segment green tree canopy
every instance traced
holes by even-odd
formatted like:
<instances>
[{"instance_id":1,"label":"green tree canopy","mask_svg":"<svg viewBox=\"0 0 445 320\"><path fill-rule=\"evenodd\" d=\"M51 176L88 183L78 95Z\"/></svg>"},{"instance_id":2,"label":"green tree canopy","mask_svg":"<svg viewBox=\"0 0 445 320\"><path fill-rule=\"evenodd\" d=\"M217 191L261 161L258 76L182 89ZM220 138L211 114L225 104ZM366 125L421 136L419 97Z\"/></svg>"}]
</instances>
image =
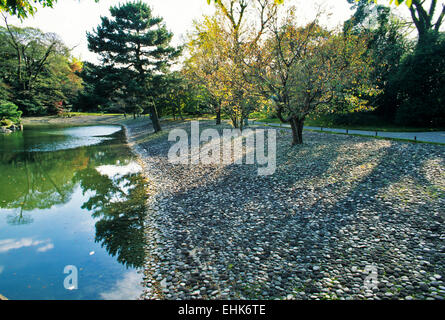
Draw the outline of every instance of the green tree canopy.
<instances>
[{"instance_id":1,"label":"green tree canopy","mask_svg":"<svg viewBox=\"0 0 445 320\"><path fill-rule=\"evenodd\" d=\"M23 112L19 111L17 106L11 102L3 101L0 100L0 125L7 124L10 122L10 124L16 124L20 123L20 119Z\"/></svg>"},{"instance_id":2,"label":"green tree canopy","mask_svg":"<svg viewBox=\"0 0 445 320\"><path fill-rule=\"evenodd\" d=\"M27 18L30 15L34 15L37 9L35 4L39 4L43 7L53 7L57 0L6 0L0 0L0 12L6 12L12 15L16 15L21 19Z\"/></svg>"},{"instance_id":3,"label":"green tree canopy","mask_svg":"<svg viewBox=\"0 0 445 320\"><path fill-rule=\"evenodd\" d=\"M53 33L45 33L38 29L28 27L22 28L9 25L5 17L6 27L0 27L0 91L7 91L3 98L16 104L25 115L36 114L55 113L57 106L70 104L82 86L81 80L75 73L82 68L82 64L71 56L70 51L58 36Z\"/></svg>"},{"instance_id":4,"label":"green tree canopy","mask_svg":"<svg viewBox=\"0 0 445 320\"><path fill-rule=\"evenodd\" d=\"M154 96L154 83L167 72L174 59L179 56L180 50L169 45L173 34L167 30L162 18L154 16L150 7L141 1L136 1L123 4L110 8L111 18L103 17L100 25L91 33L87 33L88 45L90 50L100 55L102 64L119 71L128 81L122 89L126 95L134 96L140 107L150 107L151 118L155 131L160 131L161 129L156 106L147 99L147 94Z\"/></svg>"},{"instance_id":5,"label":"green tree canopy","mask_svg":"<svg viewBox=\"0 0 445 320\"><path fill-rule=\"evenodd\" d=\"M48 7L52 8L58 0L0 0L0 13L5 12L11 15L19 17L22 20L30 16L33 16L37 10L36 4L38 4L42 7ZM95 0L96 3L100 0Z\"/></svg>"},{"instance_id":6,"label":"green tree canopy","mask_svg":"<svg viewBox=\"0 0 445 320\"><path fill-rule=\"evenodd\" d=\"M436 39L431 39L431 37L437 37L445 17L445 3L442 3L441 11L437 11L438 4L438 0L433 0L429 1L429 7L425 0L390 0L389 2L390 4L395 3L398 7L401 3L405 3L408 6L412 20L418 32L418 42L420 45L425 44L429 41L433 41Z\"/></svg>"}]
</instances>

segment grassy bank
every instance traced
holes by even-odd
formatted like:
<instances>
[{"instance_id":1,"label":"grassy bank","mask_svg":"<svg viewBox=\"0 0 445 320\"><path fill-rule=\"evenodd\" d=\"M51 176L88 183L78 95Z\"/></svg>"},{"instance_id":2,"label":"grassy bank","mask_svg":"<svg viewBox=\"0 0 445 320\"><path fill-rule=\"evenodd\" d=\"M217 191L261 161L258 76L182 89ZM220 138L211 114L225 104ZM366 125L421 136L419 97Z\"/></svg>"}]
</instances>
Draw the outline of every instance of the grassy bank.
<instances>
[{"instance_id":1,"label":"grassy bank","mask_svg":"<svg viewBox=\"0 0 445 320\"><path fill-rule=\"evenodd\" d=\"M328 115L320 115L318 116L310 116L305 121L305 126L358 130L388 132L424 132L445 131L445 128L412 127L396 125L371 117L369 118L371 123L367 124L343 124L335 122L332 116ZM129 115L125 118L123 114L86 113L77 112L71 112L69 117L50 116L34 117L23 117L23 124L61 124L65 123L76 124L95 124L99 123L106 124L113 124L131 121L145 120L150 116L144 115L135 119ZM250 118L256 121L267 123L282 123L278 118L273 118L261 113L253 113ZM216 117L212 115L184 115L182 120L178 116L176 120L186 121L197 120L214 120ZM160 119L163 121L169 121L174 120L172 116L165 116ZM229 117L222 117L222 120L229 120Z\"/></svg>"},{"instance_id":2,"label":"grassy bank","mask_svg":"<svg viewBox=\"0 0 445 320\"><path fill-rule=\"evenodd\" d=\"M66 124L73 125L79 125L102 124L120 124L128 120L122 115L110 115L106 114L102 115L86 114L78 114L77 116L69 117L50 116L30 117L23 117L22 122L25 127L28 125L53 125L51 124L60 125Z\"/></svg>"},{"instance_id":3,"label":"grassy bank","mask_svg":"<svg viewBox=\"0 0 445 320\"><path fill-rule=\"evenodd\" d=\"M392 132L419 132L444 131L445 128L441 127L430 127L426 126L418 127L395 124L376 115L371 113L353 113L351 114L338 114L312 115L308 116L305 121L305 126L357 130L373 131ZM251 115L250 118L260 122L275 123L280 123L280 120L264 113L256 112Z\"/></svg>"}]
</instances>

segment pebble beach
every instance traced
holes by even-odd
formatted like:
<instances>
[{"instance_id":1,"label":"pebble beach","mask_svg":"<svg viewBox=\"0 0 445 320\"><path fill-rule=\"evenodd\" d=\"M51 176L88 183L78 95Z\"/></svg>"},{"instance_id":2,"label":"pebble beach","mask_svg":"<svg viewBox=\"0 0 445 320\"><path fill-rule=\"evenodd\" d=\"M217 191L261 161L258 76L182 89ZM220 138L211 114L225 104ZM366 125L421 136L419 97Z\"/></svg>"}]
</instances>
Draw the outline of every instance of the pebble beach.
<instances>
[{"instance_id":1,"label":"pebble beach","mask_svg":"<svg viewBox=\"0 0 445 320\"><path fill-rule=\"evenodd\" d=\"M146 237L146 259L144 271L144 299L405 299L445 299L445 236L444 229L445 207L445 147L440 145L401 142L361 137L309 132L304 132L304 145L291 147L291 131L277 128L277 167L274 175L258 176L256 165L234 165L173 164L168 161L168 152L173 142L168 142L168 132L173 129L190 130L190 122L163 122L163 131L154 135L148 122L125 123L129 143L142 162L145 174L153 186L147 206ZM200 121L201 130L230 128L227 124L217 125L210 121Z\"/></svg>"}]
</instances>

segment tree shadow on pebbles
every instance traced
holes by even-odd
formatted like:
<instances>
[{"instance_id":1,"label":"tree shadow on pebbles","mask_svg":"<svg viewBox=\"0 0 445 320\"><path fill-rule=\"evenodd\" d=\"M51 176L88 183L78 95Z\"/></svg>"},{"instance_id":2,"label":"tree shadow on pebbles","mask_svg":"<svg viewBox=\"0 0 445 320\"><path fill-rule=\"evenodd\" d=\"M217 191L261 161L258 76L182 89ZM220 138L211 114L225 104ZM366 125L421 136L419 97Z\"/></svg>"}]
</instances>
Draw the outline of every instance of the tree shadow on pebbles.
<instances>
[{"instance_id":1,"label":"tree shadow on pebbles","mask_svg":"<svg viewBox=\"0 0 445 320\"><path fill-rule=\"evenodd\" d=\"M414 144L358 137L311 133L304 133L306 144L290 148L290 133L278 131L276 172L269 176L258 176L256 165L172 165L166 160L169 145L165 136L143 146L147 152L146 163L156 158L160 174L174 184L158 206L159 227L163 244L159 259L159 274L169 278L166 293L171 298L294 298L298 299L331 298L403 298L408 295L421 298L445 296L440 276L443 275L443 213L445 182L443 174L444 147L426 144ZM378 288L373 290L363 286L371 264L377 268ZM201 129L215 126L206 123Z\"/></svg>"}]
</instances>

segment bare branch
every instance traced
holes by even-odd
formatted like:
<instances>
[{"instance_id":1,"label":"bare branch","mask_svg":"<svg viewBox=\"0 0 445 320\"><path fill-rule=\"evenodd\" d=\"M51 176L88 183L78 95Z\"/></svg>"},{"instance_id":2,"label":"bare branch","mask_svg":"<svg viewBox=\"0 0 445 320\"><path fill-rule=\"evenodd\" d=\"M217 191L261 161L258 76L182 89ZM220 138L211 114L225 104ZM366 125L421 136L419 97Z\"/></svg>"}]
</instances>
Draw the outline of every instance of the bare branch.
<instances>
[{"instance_id":1,"label":"bare branch","mask_svg":"<svg viewBox=\"0 0 445 320\"><path fill-rule=\"evenodd\" d=\"M437 31L438 32L441 25L443 21L445 14L445 4L442 5L442 9L441 13L438 18L435 24L435 31Z\"/></svg>"}]
</instances>

